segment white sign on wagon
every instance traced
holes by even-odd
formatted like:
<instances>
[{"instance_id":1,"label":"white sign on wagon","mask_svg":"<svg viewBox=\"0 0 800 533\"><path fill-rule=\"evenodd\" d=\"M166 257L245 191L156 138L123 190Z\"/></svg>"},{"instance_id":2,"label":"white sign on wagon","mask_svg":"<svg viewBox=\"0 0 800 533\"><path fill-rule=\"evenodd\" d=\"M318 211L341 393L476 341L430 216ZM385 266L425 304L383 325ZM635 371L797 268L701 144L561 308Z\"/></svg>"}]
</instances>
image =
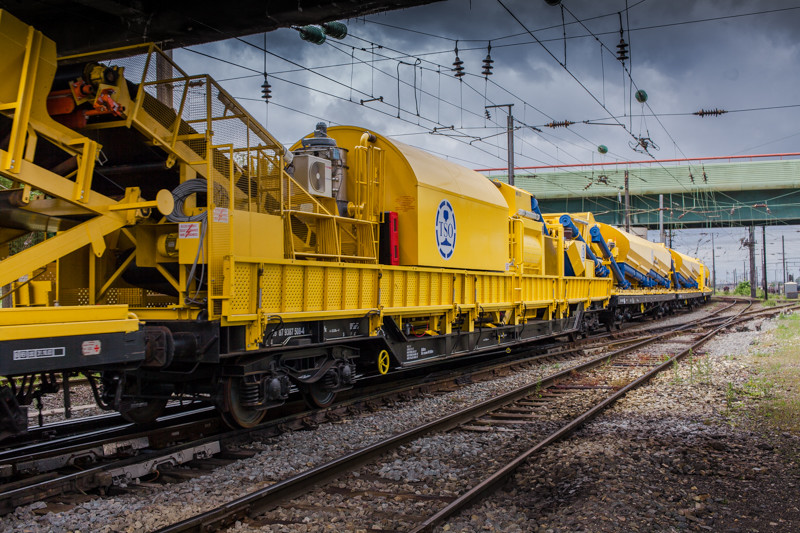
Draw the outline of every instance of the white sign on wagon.
<instances>
[{"instance_id":1,"label":"white sign on wagon","mask_svg":"<svg viewBox=\"0 0 800 533\"><path fill-rule=\"evenodd\" d=\"M217 223L229 223L229 210L226 208L215 207L213 211L213 221Z\"/></svg>"},{"instance_id":2,"label":"white sign on wagon","mask_svg":"<svg viewBox=\"0 0 800 533\"><path fill-rule=\"evenodd\" d=\"M199 238L200 229L198 223L179 223L179 231L178 233L179 239L195 239Z\"/></svg>"}]
</instances>

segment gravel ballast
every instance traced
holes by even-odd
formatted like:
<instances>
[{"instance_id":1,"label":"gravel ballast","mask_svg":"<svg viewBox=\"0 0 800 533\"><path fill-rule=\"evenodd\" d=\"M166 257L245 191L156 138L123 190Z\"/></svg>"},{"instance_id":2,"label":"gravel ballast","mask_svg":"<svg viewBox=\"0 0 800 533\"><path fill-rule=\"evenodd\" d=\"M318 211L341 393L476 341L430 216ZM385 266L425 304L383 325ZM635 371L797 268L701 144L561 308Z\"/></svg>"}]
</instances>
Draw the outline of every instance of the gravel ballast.
<instances>
[{"instance_id":1,"label":"gravel ballast","mask_svg":"<svg viewBox=\"0 0 800 533\"><path fill-rule=\"evenodd\" d=\"M666 373L654 383L636 391L569 440L545 451L516 475L514 482L487 500L446 523L444 531L589 531L674 530L755 531L748 520L758 523L758 513L738 515L737 498L765 490L760 484L766 471L773 477L784 470L775 451L762 443L756 435L731 427L724 410L730 402L729 385L745 383L749 378L750 342L769 332L773 321L759 321L760 329L730 333L709 343L693 362ZM43 503L24 507L2 519L1 531L149 531L193 515L385 437L517 387L564 365L549 364L490 381L472 384L453 392L398 403L392 407L323 424L311 431L293 432L242 447L259 452L254 458L242 460L186 482L161 486L149 485L127 494L88 501L64 512L41 514ZM516 430L505 434L457 433L456 443L434 436L409 446L402 455L416 455L416 461L391 461L363 474L407 483L409 491L418 491L421 483L456 494L464 489L458 479L465 473L458 459L480 458L487 439L507 439L513 449L523 445ZM324 529L249 525L244 522L234 530L292 531ZM770 531L779 531L794 518L775 515ZM325 531L348 530L347 512L341 522L329 521ZM454 460L442 462L433 451L447 445ZM711 306L681 318L705 316ZM784 478L780 491L794 480ZM391 515L391 504L383 512ZM479 478L468 474L471 483Z\"/></svg>"},{"instance_id":2,"label":"gravel ballast","mask_svg":"<svg viewBox=\"0 0 800 533\"><path fill-rule=\"evenodd\" d=\"M543 451L492 497L449 521L442 529L448 531L532 531L546 533L581 531L717 531L733 533L772 531L797 531L800 526L799 467L784 451L800 449L800 438L793 434L754 432L739 426L736 406L741 400L731 393L752 382L755 352L769 350L769 340L776 321L759 319L749 324L747 330L729 332L707 343L700 354L656 378L652 383L629 393L623 400L567 440Z\"/></svg>"}]
</instances>

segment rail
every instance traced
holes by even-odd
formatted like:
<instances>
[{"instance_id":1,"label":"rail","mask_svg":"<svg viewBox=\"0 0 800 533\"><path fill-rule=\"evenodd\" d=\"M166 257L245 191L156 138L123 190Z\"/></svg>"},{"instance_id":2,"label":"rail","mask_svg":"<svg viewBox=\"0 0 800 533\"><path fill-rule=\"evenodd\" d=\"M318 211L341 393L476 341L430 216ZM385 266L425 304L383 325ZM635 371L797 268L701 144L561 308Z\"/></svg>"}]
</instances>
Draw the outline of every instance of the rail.
<instances>
[{"instance_id":1,"label":"rail","mask_svg":"<svg viewBox=\"0 0 800 533\"><path fill-rule=\"evenodd\" d=\"M159 533L215 530L229 525L242 518L258 516L286 501L344 473L350 471L399 447L429 434L449 430L499 408L519 400L531 394L568 378L577 372L581 372L601 366L614 358L668 337L674 334L691 330L699 325L694 322L679 325L666 332L650 336L645 340L637 342L608 354L600 356L504 394L445 416L439 419L395 435L382 441L345 455L265 488L252 492L216 508L160 529ZM739 314L727 319L723 325L713 325L714 333L734 323ZM657 368L664 369L689 352L688 348L681 355L670 359ZM779 313L784 309L769 309L768 313ZM591 416L581 416L581 423L588 421ZM721 312L737 303L733 302L730 306L716 311ZM592 411L592 417L603 409ZM622 389L627 393L633 386ZM704 341L710 338L710 334L703 337Z\"/></svg>"}]
</instances>

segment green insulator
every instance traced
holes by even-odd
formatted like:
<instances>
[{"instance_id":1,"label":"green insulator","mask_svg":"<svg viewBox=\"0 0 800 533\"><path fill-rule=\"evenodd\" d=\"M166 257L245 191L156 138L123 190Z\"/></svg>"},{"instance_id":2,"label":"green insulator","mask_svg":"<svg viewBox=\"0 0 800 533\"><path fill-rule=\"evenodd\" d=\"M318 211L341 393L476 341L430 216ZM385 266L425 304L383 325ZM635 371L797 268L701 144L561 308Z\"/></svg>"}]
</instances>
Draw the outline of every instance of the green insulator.
<instances>
[{"instance_id":1,"label":"green insulator","mask_svg":"<svg viewBox=\"0 0 800 533\"><path fill-rule=\"evenodd\" d=\"M311 25L307 25L300 28L298 30L302 39L311 43L319 45L323 44L325 42L326 38L325 34L321 28L316 26Z\"/></svg>"},{"instance_id":2,"label":"green insulator","mask_svg":"<svg viewBox=\"0 0 800 533\"><path fill-rule=\"evenodd\" d=\"M634 95L637 102L641 103L645 103L647 101L648 97L646 91L640 89L636 91L635 95Z\"/></svg>"},{"instance_id":3,"label":"green insulator","mask_svg":"<svg viewBox=\"0 0 800 533\"><path fill-rule=\"evenodd\" d=\"M336 39L342 39L346 37L348 33L348 29L345 24L337 21L333 21L329 22L326 22L321 25L324 31L327 35Z\"/></svg>"},{"instance_id":4,"label":"green insulator","mask_svg":"<svg viewBox=\"0 0 800 533\"><path fill-rule=\"evenodd\" d=\"M606 154L608 151L608 147L602 144L597 147L597 151L601 154Z\"/></svg>"}]
</instances>

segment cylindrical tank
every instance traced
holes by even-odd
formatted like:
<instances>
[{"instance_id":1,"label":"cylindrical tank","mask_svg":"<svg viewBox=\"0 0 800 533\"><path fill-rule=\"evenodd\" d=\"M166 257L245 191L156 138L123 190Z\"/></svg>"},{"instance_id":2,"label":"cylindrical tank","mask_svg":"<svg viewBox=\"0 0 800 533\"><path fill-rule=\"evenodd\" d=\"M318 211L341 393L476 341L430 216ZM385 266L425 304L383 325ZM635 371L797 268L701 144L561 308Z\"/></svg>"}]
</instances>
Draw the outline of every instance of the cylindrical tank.
<instances>
[{"instance_id":1,"label":"cylindrical tank","mask_svg":"<svg viewBox=\"0 0 800 533\"><path fill-rule=\"evenodd\" d=\"M616 262L626 264L647 276L652 272L669 281L671 269L671 251L662 244L652 242L607 224L597 223L603 237L607 241L614 240L617 250Z\"/></svg>"},{"instance_id":2,"label":"cylindrical tank","mask_svg":"<svg viewBox=\"0 0 800 533\"><path fill-rule=\"evenodd\" d=\"M508 205L496 186L483 175L459 165L442 159L422 150L373 133L375 141L370 145L384 152L383 210L398 212L398 229L400 265L408 265L504 271L508 260ZM336 145L347 150L352 154L367 129L350 126L335 126L328 129L327 134L336 141ZM354 172L348 172L346 191L356 191Z\"/></svg>"}]
</instances>

